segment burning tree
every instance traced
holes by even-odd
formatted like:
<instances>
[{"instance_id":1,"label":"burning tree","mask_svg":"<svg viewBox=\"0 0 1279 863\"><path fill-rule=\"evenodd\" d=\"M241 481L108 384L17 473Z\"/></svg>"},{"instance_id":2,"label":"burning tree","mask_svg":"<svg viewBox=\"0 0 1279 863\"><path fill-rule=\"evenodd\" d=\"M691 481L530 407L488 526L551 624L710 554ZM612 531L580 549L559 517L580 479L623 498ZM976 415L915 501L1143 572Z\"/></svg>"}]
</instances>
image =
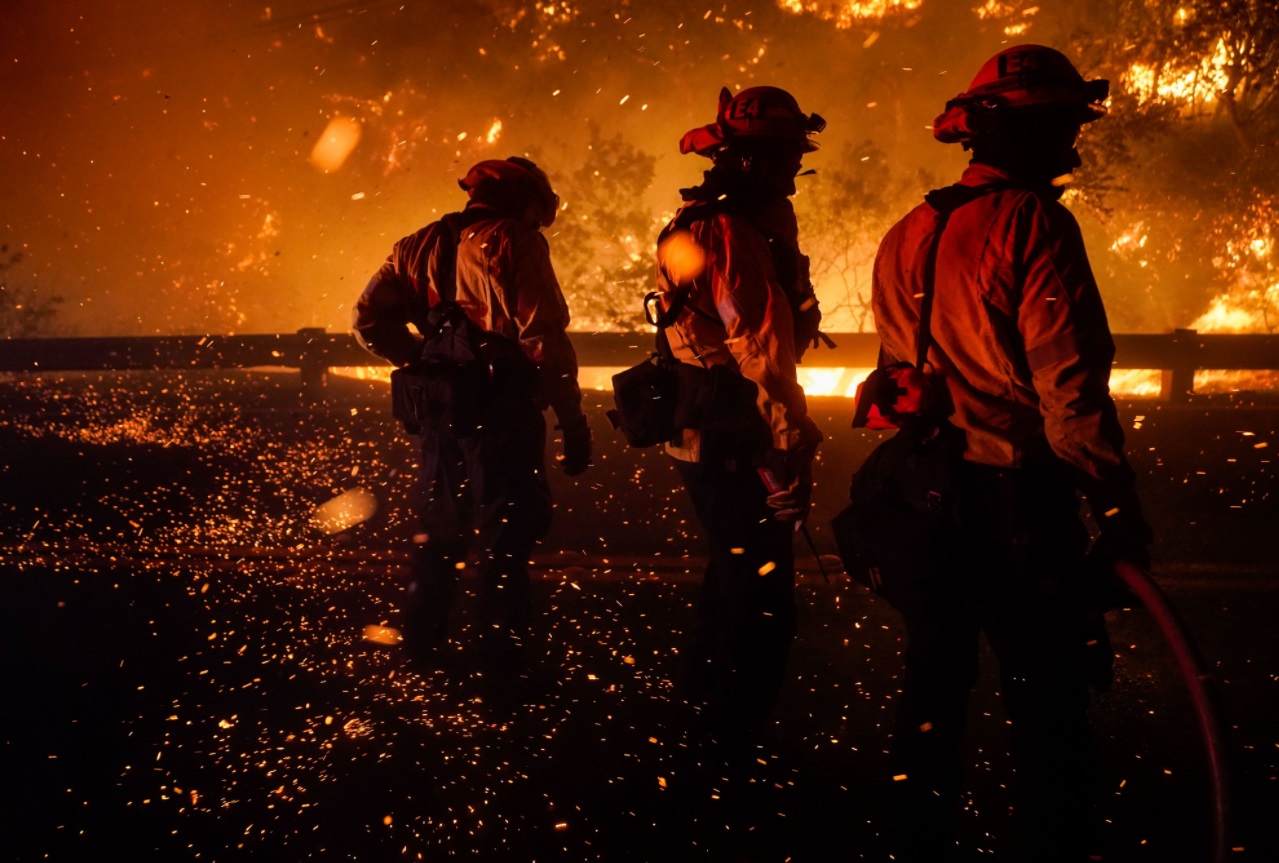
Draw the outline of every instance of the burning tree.
<instances>
[{"instance_id":1,"label":"burning tree","mask_svg":"<svg viewBox=\"0 0 1279 863\"><path fill-rule=\"evenodd\" d=\"M934 185L927 171L912 179L906 172L893 169L881 149L869 140L845 147L838 159L826 158L823 164L834 167L819 169L813 182L801 185L801 193L796 198L796 208L800 223L802 244L811 261L811 277L823 302L824 319L827 330L872 330L870 295L871 272L878 244L887 230L903 214L902 203L917 187L921 193Z\"/></svg>"},{"instance_id":2,"label":"burning tree","mask_svg":"<svg viewBox=\"0 0 1279 863\"><path fill-rule=\"evenodd\" d=\"M1167 0L1124 0L1118 3L1089 3L1082 12L1075 39L1090 68L1115 82L1110 117L1087 130L1092 142L1123 184L1093 173L1091 189L1085 172L1084 196L1101 190L1115 234L1108 263L1113 275L1139 277L1149 295L1144 310L1153 315L1161 308L1165 326L1193 320L1200 329L1274 331L1279 324L1279 265L1274 250L1279 180L1279 6L1265 0L1171 2Z\"/></svg>"},{"instance_id":3,"label":"burning tree","mask_svg":"<svg viewBox=\"0 0 1279 863\"><path fill-rule=\"evenodd\" d=\"M656 158L642 151L619 136L603 137L597 125L591 124L586 159L563 179L555 182L565 205L553 232L553 252L561 281L572 305L576 328L631 330L641 325L640 302L654 280L654 238L661 223L643 203L643 196L653 182Z\"/></svg>"}]
</instances>

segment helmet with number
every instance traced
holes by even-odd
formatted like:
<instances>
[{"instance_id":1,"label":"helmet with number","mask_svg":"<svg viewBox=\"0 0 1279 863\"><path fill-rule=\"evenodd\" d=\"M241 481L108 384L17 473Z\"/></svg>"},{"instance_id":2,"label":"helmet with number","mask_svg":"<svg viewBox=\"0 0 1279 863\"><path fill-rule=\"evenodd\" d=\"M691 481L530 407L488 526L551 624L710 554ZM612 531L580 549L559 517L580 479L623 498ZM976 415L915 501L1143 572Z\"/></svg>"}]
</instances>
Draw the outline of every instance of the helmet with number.
<instances>
[{"instance_id":1,"label":"helmet with number","mask_svg":"<svg viewBox=\"0 0 1279 863\"><path fill-rule=\"evenodd\" d=\"M526 214L543 227L550 227L555 220L559 206L559 198L553 190L547 174L531 160L516 156L503 160L485 160L474 165L458 183L472 202L492 206L517 218Z\"/></svg>"},{"instance_id":2,"label":"helmet with number","mask_svg":"<svg viewBox=\"0 0 1279 863\"><path fill-rule=\"evenodd\" d=\"M793 96L784 89L768 86L746 88L734 96L726 87L720 91L716 122L685 133L680 143L681 153L708 156L731 145L735 140L748 139L786 141L798 144L804 153L818 150L818 144L809 137L824 130L827 122L817 114L804 114Z\"/></svg>"},{"instance_id":3,"label":"helmet with number","mask_svg":"<svg viewBox=\"0 0 1279 863\"><path fill-rule=\"evenodd\" d=\"M970 142L994 128L1000 117L1022 109L1054 109L1072 117L1076 122L1085 123L1098 119L1107 112L1103 103L1109 92L1109 81L1102 79L1085 80L1068 58L1058 51L1044 46L1029 44L1011 47L990 58L981 68L966 91L947 102L945 111L934 120L934 137L944 143Z\"/></svg>"}]
</instances>

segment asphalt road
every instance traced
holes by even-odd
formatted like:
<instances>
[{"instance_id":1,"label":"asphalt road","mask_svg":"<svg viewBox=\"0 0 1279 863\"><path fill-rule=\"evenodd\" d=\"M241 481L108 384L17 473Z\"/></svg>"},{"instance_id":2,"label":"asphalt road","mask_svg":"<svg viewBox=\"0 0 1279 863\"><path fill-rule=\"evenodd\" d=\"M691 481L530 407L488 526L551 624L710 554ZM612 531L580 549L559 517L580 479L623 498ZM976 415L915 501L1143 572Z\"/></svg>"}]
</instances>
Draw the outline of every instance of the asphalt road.
<instances>
[{"instance_id":1,"label":"asphalt road","mask_svg":"<svg viewBox=\"0 0 1279 863\"><path fill-rule=\"evenodd\" d=\"M460 649L445 671L416 671L383 629L397 624L414 453L382 417L381 392L364 384L336 383L325 406L297 408L288 375L154 375L0 380L0 682L0 771L10 789L0 813L0 857L17 861L93 859L771 861L886 860L880 829L887 816L886 728L896 695L901 633L893 612L841 575L826 584L808 567L800 589L800 631L773 743L750 768L729 774L674 733L671 693L695 600L698 546L672 472L659 454L626 451L597 422L598 466L576 482L556 475L557 525L538 556L539 665L517 690L485 680L467 650L471 603L463 603L457 623ZM1279 411L1244 398L1175 409L1140 402L1121 406L1158 541L1156 573L1213 666L1234 762L1238 861L1279 860L1273 822L1279 807L1279 584L1272 453ZM1106 861L1208 860L1210 818L1206 771L1187 700L1166 649L1143 611L1112 613L1119 681L1092 709L1105 775L1103 851ZM979 859L1010 860L1011 771L994 670L990 663L973 697L964 841ZM822 458L816 511L834 512L852 467L874 443L845 430L844 402L821 400L814 409L831 437ZM378 499L377 513L347 530L324 534L310 520L316 506L358 486ZM831 548L815 517L819 547Z\"/></svg>"}]
</instances>

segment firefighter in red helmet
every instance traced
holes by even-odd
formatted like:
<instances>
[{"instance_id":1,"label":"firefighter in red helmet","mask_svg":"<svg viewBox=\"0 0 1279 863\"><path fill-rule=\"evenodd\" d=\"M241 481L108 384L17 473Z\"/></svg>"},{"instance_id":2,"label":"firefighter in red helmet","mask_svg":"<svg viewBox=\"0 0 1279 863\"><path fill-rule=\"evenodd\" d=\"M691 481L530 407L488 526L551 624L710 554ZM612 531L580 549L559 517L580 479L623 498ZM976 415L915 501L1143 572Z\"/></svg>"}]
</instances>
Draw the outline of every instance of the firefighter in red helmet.
<instances>
[{"instance_id":1,"label":"firefighter in red helmet","mask_svg":"<svg viewBox=\"0 0 1279 863\"><path fill-rule=\"evenodd\" d=\"M774 87L753 87L735 94L722 90L715 122L686 133L680 151L709 157L714 164L698 187L681 190L684 204L659 238L657 286L661 304L659 350L678 361L680 386L676 409L677 436L666 446L691 497L708 546L709 560L701 594L686 697L697 726L740 755L764 733L781 683L794 630L794 569L792 537L808 511L812 461L821 435L808 415L804 394L796 379L796 363L821 321L790 200L803 155L818 149L811 136L826 125L819 116L802 112L793 95ZM777 489L771 496L762 476L766 474Z\"/></svg>"},{"instance_id":2,"label":"firefighter in red helmet","mask_svg":"<svg viewBox=\"0 0 1279 863\"><path fill-rule=\"evenodd\" d=\"M956 828L961 778L961 747L968 694L978 674L978 634L984 632L1000 663L1002 696L1010 722L1025 857L1038 863L1088 860L1097 789L1087 716L1088 686L1109 684L1110 650L1099 615L1083 587L1121 559L1148 567L1150 532L1143 517L1108 381L1115 347L1076 220L1058 200L1080 159L1075 147L1081 126L1105 115L1106 80L1085 80L1066 57L1051 48L1023 44L1000 52L983 65L967 91L952 99L933 125L936 139L970 149L973 159L957 185L933 194L892 228L881 243L873 273L873 310L883 349L881 365L916 361L928 256L935 241L927 367L943 383L950 423L962 433L962 457L953 468L958 513L942 579L921 572L921 599L900 608L909 638L891 753L898 815L896 859L934 863L956 859ZM1089 534L1078 512L1077 492L1084 494L1101 532L1089 552Z\"/></svg>"},{"instance_id":3,"label":"firefighter in red helmet","mask_svg":"<svg viewBox=\"0 0 1279 863\"><path fill-rule=\"evenodd\" d=\"M567 334L569 311L554 272L542 228L554 222L560 204L543 169L524 157L480 161L458 183L470 198L466 207L398 241L354 307L354 333L369 351L404 369L425 361L424 353L438 342L466 357L430 356L439 377L459 375L478 362L484 397L479 404L461 403L475 386L421 387L425 421L414 427L421 440L421 511L403 626L406 645L417 658L435 664L448 640L448 620L459 572L472 552L478 554L482 658L498 671L518 670L531 615L528 556L551 524L552 504L546 477L544 408L553 408L563 437L562 469L571 476L583 472L591 462L592 438L581 404L576 355ZM446 307L444 301L455 303L480 344L463 345L433 316Z\"/></svg>"}]
</instances>

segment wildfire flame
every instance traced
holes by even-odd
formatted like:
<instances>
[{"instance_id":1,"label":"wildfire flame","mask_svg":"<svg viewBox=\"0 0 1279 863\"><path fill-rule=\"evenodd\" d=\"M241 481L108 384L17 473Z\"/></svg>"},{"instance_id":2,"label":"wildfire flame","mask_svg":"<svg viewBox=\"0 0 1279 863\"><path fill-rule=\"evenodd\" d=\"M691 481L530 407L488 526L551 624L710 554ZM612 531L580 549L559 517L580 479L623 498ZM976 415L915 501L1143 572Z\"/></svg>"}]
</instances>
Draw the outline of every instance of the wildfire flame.
<instances>
[{"instance_id":1,"label":"wildfire flame","mask_svg":"<svg viewBox=\"0 0 1279 863\"><path fill-rule=\"evenodd\" d=\"M899 14L917 10L922 4L922 0L808 0L778 0L779 8L797 14L810 14L833 23L838 29L846 29L865 21L882 19L894 14Z\"/></svg>"},{"instance_id":2,"label":"wildfire flame","mask_svg":"<svg viewBox=\"0 0 1279 863\"><path fill-rule=\"evenodd\" d=\"M1125 77L1128 90L1134 93L1142 104L1151 102L1180 103L1186 111L1215 101L1219 93L1229 88L1231 59L1224 39L1218 41L1215 52L1197 65L1181 69L1175 69L1139 62L1130 67Z\"/></svg>"}]
</instances>

